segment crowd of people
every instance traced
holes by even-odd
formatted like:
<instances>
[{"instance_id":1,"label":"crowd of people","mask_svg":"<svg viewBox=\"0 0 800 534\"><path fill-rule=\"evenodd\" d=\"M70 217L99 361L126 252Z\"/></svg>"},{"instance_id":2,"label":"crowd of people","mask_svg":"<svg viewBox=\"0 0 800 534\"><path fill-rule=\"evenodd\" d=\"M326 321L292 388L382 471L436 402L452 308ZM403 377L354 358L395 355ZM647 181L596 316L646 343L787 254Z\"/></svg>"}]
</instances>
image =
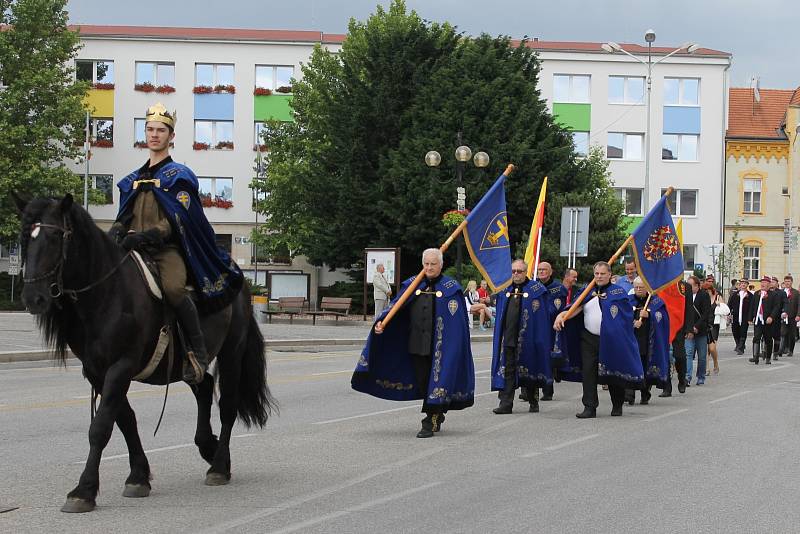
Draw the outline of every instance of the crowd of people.
<instances>
[{"instance_id":1,"label":"crowd of people","mask_svg":"<svg viewBox=\"0 0 800 534\"><path fill-rule=\"evenodd\" d=\"M417 437L430 437L440 430L446 412L474 405L474 371L469 336L475 320L481 330L493 329L491 388L499 394L494 414L512 414L518 388L530 412L540 412L540 402L554 399L554 384L563 381L581 382L583 410L575 415L581 419L597 417L598 385L609 392L613 416L622 416L624 403L635 404L637 395L642 406L651 403L653 386L661 390L658 397L671 397L676 377L678 393L684 394L690 385L702 386L709 375L720 373L717 344L721 332L731 326L738 354L744 354L749 326L753 324L753 363L768 362L780 356L792 356L798 333L800 292L792 287L792 276L786 276L781 290L777 278L762 278L760 290L753 291L747 280L739 280L727 299L719 292L713 274L702 280L694 275L676 283L683 317L670 327L671 315L665 300L649 292L632 259L624 261L625 275L612 275L610 264L598 261L593 267L594 286L583 297L576 270L567 268L561 281L554 276L551 263L538 262L534 279L528 277L528 266L522 259L513 260L511 285L492 295L485 280L468 282L464 291L456 281L441 274L442 257L438 249L429 249L422 255L425 274L421 284L398 309L392 322L383 323L399 298L395 298L377 318L352 378L354 389L382 398L397 400L425 399L421 410L426 414ZM413 280L407 280L397 292L400 296Z\"/></svg>"}]
</instances>

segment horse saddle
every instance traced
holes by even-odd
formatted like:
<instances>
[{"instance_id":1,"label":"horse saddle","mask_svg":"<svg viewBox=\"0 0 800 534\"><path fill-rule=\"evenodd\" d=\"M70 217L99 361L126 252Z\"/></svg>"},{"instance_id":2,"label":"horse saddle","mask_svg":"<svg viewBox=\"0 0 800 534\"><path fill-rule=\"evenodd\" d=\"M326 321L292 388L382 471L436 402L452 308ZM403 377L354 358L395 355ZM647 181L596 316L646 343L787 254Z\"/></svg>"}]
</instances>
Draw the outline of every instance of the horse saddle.
<instances>
[{"instance_id":1,"label":"horse saddle","mask_svg":"<svg viewBox=\"0 0 800 534\"><path fill-rule=\"evenodd\" d=\"M164 297L161 285L161 277L158 265L154 259L149 254L140 252L136 250L131 250L131 254L150 295L157 300L163 301ZM196 294L193 286L187 284L186 288L193 299L196 299Z\"/></svg>"}]
</instances>

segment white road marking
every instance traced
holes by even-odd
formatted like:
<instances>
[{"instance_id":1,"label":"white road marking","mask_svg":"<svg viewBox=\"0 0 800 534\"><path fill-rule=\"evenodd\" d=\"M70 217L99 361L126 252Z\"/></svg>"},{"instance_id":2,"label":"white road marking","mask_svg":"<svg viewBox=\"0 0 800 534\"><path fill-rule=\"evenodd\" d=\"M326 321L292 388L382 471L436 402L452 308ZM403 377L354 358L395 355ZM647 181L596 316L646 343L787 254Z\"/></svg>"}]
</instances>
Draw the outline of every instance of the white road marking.
<instances>
[{"instance_id":1,"label":"white road marking","mask_svg":"<svg viewBox=\"0 0 800 534\"><path fill-rule=\"evenodd\" d=\"M316 425L322 425L335 423L368 417L401 411L409 409L417 409L421 408L421 404L413 404L415 405L405 406L397 408L361 414L329 420L314 422L311 424ZM495 392L488 392L474 395L474 398L495 394Z\"/></svg>"},{"instance_id":2,"label":"white road marking","mask_svg":"<svg viewBox=\"0 0 800 534\"><path fill-rule=\"evenodd\" d=\"M147 454L186 448L196 447L195 443L189 443L185 444L182 444L152 449L143 451ZM130 455L127 453L102 457L100 461L112 460L117 459L126 458ZM231 438L236 438L251 437L259 434L250 434L235 435ZM73 462L74 465L86 464L84 459L83 461Z\"/></svg>"},{"instance_id":3,"label":"white road marking","mask_svg":"<svg viewBox=\"0 0 800 534\"><path fill-rule=\"evenodd\" d=\"M301 522L270 532L273 534L287 534L308 528L315 525L333 520L351 513L360 511L396 500L424 491L442 484L442 482L435 482L418 487L409 489L404 491L368 501L355 506Z\"/></svg>"},{"instance_id":4,"label":"white road marking","mask_svg":"<svg viewBox=\"0 0 800 534\"><path fill-rule=\"evenodd\" d=\"M725 397L724 397L716 399L709 401L709 404L713 404L734 398L753 392L749 390L746 391L739 392Z\"/></svg>"},{"instance_id":5,"label":"white road marking","mask_svg":"<svg viewBox=\"0 0 800 534\"><path fill-rule=\"evenodd\" d=\"M768 367L762 368L757 370L757 371L764 372L774 371L788 367L793 367L794 365L793 364L785 363L780 363L782 364L771 365Z\"/></svg>"},{"instance_id":6,"label":"white road marking","mask_svg":"<svg viewBox=\"0 0 800 534\"><path fill-rule=\"evenodd\" d=\"M536 451L538 452L533 452L522 455L521 458L529 458L541 455L544 453Z\"/></svg>"},{"instance_id":7,"label":"white road marking","mask_svg":"<svg viewBox=\"0 0 800 534\"><path fill-rule=\"evenodd\" d=\"M592 434L561 443L553 446L545 447L545 451L553 451L557 450L576 444L593 439L600 436L600 434Z\"/></svg>"},{"instance_id":8,"label":"white road marking","mask_svg":"<svg viewBox=\"0 0 800 534\"><path fill-rule=\"evenodd\" d=\"M334 371L316 373L312 373L311 376L320 376L338 374L349 373L353 373L352 369L346 369L348 370Z\"/></svg>"},{"instance_id":9,"label":"white road marking","mask_svg":"<svg viewBox=\"0 0 800 534\"><path fill-rule=\"evenodd\" d=\"M642 421L650 422L686 412L690 410L687 408L676 410L675 411L669 412L645 419Z\"/></svg>"}]
</instances>

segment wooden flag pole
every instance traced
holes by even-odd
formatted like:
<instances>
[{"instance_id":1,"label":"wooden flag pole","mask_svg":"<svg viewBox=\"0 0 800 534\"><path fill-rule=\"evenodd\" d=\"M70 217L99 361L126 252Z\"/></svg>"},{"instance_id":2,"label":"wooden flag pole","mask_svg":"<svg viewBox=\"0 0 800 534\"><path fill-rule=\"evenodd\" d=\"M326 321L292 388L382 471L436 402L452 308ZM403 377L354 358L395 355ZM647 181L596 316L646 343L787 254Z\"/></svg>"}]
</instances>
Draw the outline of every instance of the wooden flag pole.
<instances>
[{"instance_id":1,"label":"wooden flag pole","mask_svg":"<svg viewBox=\"0 0 800 534\"><path fill-rule=\"evenodd\" d=\"M424 267L394 304L387 314L385 318L376 325L376 333L380 333L401 308L411 295L417 288L425 275ZM463 231L467 225L466 217L439 248L443 254ZM507 178L515 168L513 164L509 164L503 173Z\"/></svg>"},{"instance_id":2,"label":"wooden flag pole","mask_svg":"<svg viewBox=\"0 0 800 534\"><path fill-rule=\"evenodd\" d=\"M579 296L567 312L564 321L570 319L574 313L574 310L578 308L583 301L596 284L594 278ZM628 237L608 261L609 265L613 265L614 263L634 239L633 234L628 236ZM674 190L674 187L670 186L665 192L664 196L668 197Z\"/></svg>"}]
</instances>

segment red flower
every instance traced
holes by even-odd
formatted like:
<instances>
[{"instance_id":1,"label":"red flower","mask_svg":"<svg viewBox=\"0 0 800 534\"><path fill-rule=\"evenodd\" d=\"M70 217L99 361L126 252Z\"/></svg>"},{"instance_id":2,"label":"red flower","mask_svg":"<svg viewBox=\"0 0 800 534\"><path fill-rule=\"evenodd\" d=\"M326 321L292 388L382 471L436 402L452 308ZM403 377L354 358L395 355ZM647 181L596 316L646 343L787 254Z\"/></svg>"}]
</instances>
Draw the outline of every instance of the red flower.
<instances>
[{"instance_id":1,"label":"red flower","mask_svg":"<svg viewBox=\"0 0 800 534\"><path fill-rule=\"evenodd\" d=\"M211 147L208 143L200 142L194 142L193 145L193 149L196 150L207 150Z\"/></svg>"},{"instance_id":2,"label":"red flower","mask_svg":"<svg viewBox=\"0 0 800 534\"><path fill-rule=\"evenodd\" d=\"M276 92L285 94L292 93L292 87L290 86L281 86L276 89Z\"/></svg>"},{"instance_id":3,"label":"red flower","mask_svg":"<svg viewBox=\"0 0 800 534\"><path fill-rule=\"evenodd\" d=\"M262 144L255 144L253 147L253 151L257 151L264 152L268 151L268 147L266 145Z\"/></svg>"},{"instance_id":4,"label":"red flower","mask_svg":"<svg viewBox=\"0 0 800 534\"><path fill-rule=\"evenodd\" d=\"M157 87L156 86L155 91L158 93L164 94L173 93L176 91L174 87L169 85L161 85Z\"/></svg>"},{"instance_id":5,"label":"red flower","mask_svg":"<svg viewBox=\"0 0 800 534\"><path fill-rule=\"evenodd\" d=\"M133 146L136 148L147 148L147 142L145 141L136 141Z\"/></svg>"},{"instance_id":6,"label":"red flower","mask_svg":"<svg viewBox=\"0 0 800 534\"><path fill-rule=\"evenodd\" d=\"M206 94L211 93L215 90L212 87L203 85L201 85L193 88L193 93L196 94Z\"/></svg>"},{"instance_id":7,"label":"red flower","mask_svg":"<svg viewBox=\"0 0 800 534\"><path fill-rule=\"evenodd\" d=\"M214 148L217 149L233 149L234 145L232 141L221 141L216 144Z\"/></svg>"},{"instance_id":8,"label":"red flower","mask_svg":"<svg viewBox=\"0 0 800 534\"><path fill-rule=\"evenodd\" d=\"M269 88L256 87L254 90L253 94L256 96L267 96L272 94L272 92Z\"/></svg>"},{"instance_id":9,"label":"red flower","mask_svg":"<svg viewBox=\"0 0 800 534\"><path fill-rule=\"evenodd\" d=\"M148 82L144 82L144 83L135 84L134 88L137 92L138 91L149 93L155 90L155 88L152 84Z\"/></svg>"},{"instance_id":10,"label":"red flower","mask_svg":"<svg viewBox=\"0 0 800 534\"><path fill-rule=\"evenodd\" d=\"M112 90L115 88L114 83L94 83L93 86L94 89L103 90Z\"/></svg>"},{"instance_id":11,"label":"red flower","mask_svg":"<svg viewBox=\"0 0 800 534\"><path fill-rule=\"evenodd\" d=\"M113 147L113 142L112 140L102 139L96 139L91 142L91 145L96 147L103 148L108 148Z\"/></svg>"},{"instance_id":12,"label":"red flower","mask_svg":"<svg viewBox=\"0 0 800 534\"><path fill-rule=\"evenodd\" d=\"M223 85L219 84L221 85L217 85L213 88L214 92L219 93L226 92L230 94L235 94L235 86L231 85Z\"/></svg>"}]
</instances>

